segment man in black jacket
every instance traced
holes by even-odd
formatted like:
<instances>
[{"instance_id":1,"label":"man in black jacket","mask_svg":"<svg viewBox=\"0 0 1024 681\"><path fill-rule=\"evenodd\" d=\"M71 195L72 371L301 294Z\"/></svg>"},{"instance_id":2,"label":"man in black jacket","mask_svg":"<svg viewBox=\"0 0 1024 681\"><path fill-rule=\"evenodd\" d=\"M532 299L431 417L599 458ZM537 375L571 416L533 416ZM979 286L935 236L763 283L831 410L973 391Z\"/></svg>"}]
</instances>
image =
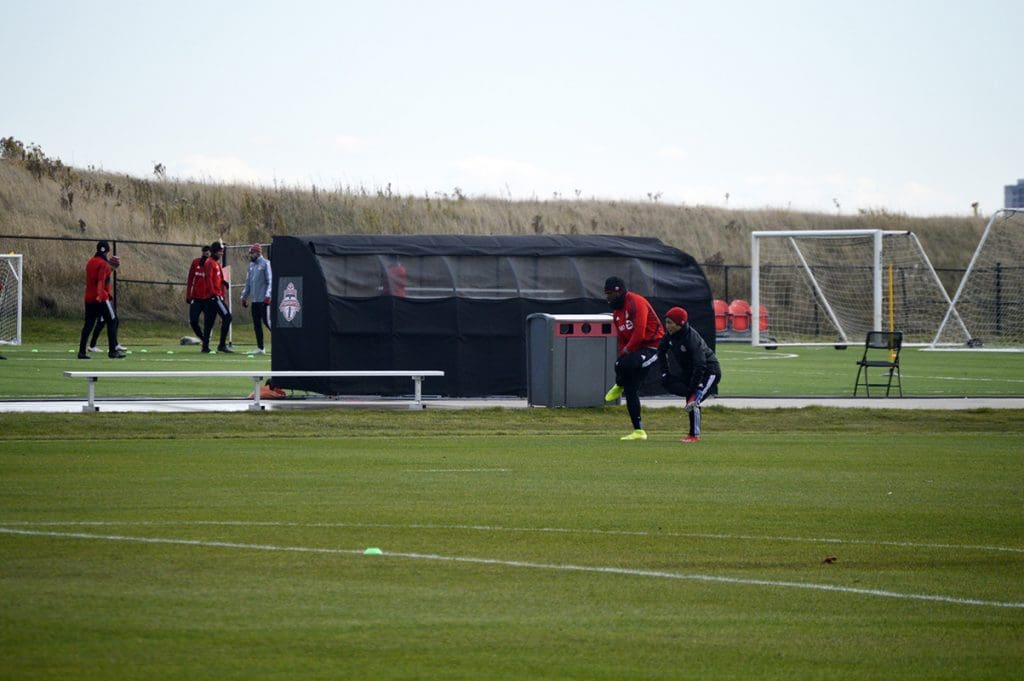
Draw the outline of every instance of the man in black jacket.
<instances>
[{"instance_id":1,"label":"man in black jacket","mask_svg":"<svg viewBox=\"0 0 1024 681\"><path fill-rule=\"evenodd\" d=\"M717 391L717 386L721 380L721 368L716 356L697 331L688 324L688 314L684 308L673 307L666 313L665 322L666 334L659 344L658 355L663 387L671 393L687 398L685 408L689 415L689 434L679 441L685 443L695 443L700 441L701 427L700 404L710 394Z\"/></svg>"}]
</instances>

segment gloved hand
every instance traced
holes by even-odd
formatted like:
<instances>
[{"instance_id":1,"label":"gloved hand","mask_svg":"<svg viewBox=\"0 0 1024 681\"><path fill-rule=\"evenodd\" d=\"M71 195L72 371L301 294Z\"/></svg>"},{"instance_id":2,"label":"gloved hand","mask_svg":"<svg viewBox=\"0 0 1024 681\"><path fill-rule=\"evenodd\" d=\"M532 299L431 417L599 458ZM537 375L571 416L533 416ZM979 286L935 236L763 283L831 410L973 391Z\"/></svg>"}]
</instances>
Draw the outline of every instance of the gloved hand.
<instances>
[{"instance_id":1,"label":"gloved hand","mask_svg":"<svg viewBox=\"0 0 1024 681\"><path fill-rule=\"evenodd\" d=\"M187 298L186 297L186 301L188 305L191 305L193 303L193 299Z\"/></svg>"},{"instance_id":2,"label":"gloved hand","mask_svg":"<svg viewBox=\"0 0 1024 681\"><path fill-rule=\"evenodd\" d=\"M264 299L264 304L268 306L271 304L271 298L268 297Z\"/></svg>"},{"instance_id":3,"label":"gloved hand","mask_svg":"<svg viewBox=\"0 0 1024 681\"><path fill-rule=\"evenodd\" d=\"M241 298L241 303L243 307L248 307L248 302L246 298Z\"/></svg>"}]
</instances>

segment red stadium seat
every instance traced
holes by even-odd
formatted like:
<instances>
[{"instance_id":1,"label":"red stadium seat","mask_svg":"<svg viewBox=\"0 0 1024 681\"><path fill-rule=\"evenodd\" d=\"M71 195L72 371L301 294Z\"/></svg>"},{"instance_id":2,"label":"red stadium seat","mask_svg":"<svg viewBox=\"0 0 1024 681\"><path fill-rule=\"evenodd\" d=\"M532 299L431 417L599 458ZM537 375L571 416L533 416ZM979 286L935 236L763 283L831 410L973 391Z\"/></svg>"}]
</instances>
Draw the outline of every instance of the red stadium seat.
<instances>
[{"instance_id":1,"label":"red stadium seat","mask_svg":"<svg viewBox=\"0 0 1024 681\"><path fill-rule=\"evenodd\" d=\"M764 332L768 330L768 313L766 308L762 304L759 308L759 331Z\"/></svg>"},{"instance_id":2,"label":"red stadium seat","mask_svg":"<svg viewBox=\"0 0 1024 681\"><path fill-rule=\"evenodd\" d=\"M713 300L713 305L715 324L715 329L716 333L720 333L726 331L728 327L728 305L724 300L717 299Z\"/></svg>"},{"instance_id":3,"label":"red stadium seat","mask_svg":"<svg viewBox=\"0 0 1024 681\"><path fill-rule=\"evenodd\" d=\"M731 302L728 307L729 320L733 331L740 332L750 332L751 310L749 303L744 300L738 299Z\"/></svg>"}]
</instances>

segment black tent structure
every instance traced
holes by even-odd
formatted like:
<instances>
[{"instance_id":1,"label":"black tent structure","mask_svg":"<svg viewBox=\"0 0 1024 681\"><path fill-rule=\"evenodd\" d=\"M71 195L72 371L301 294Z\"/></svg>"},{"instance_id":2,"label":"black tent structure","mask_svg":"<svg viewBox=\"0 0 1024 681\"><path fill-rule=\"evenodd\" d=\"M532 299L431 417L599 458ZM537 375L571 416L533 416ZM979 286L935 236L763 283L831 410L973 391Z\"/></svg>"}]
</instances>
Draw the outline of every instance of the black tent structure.
<instances>
[{"instance_id":1,"label":"black tent structure","mask_svg":"<svg viewBox=\"0 0 1024 681\"><path fill-rule=\"evenodd\" d=\"M446 376L427 380L424 391L448 397L521 396L527 395L526 318L532 313L589 314L610 312L603 295L604 280L613 274L623 278L629 289L647 297L660 316L677 304L687 309L691 323L713 347L715 338L711 290L702 270L692 256L652 238L601 236L322 235L274 237L272 244L273 294L274 310L272 370L444 370ZM274 385L328 395L349 394L396 396L410 392L406 379L363 379L358 382L326 378L280 378Z\"/></svg>"}]
</instances>

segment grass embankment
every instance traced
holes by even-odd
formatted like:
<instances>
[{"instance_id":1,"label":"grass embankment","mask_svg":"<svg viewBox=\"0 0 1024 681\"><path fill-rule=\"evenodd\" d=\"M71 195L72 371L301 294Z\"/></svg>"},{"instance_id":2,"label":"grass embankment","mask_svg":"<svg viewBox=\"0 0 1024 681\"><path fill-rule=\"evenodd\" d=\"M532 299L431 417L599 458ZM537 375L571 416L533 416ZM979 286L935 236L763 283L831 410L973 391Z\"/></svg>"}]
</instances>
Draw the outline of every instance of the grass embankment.
<instances>
[{"instance_id":1,"label":"grass embankment","mask_svg":"<svg viewBox=\"0 0 1024 681\"><path fill-rule=\"evenodd\" d=\"M727 287L723 265L743 265L749 262L751 230L884 228L915 231L936 268L965 268L984 226L985 218L961 216L918 218L868 208L851 215L803 213L774 208L739 210L710 206L669 205L648 199L605 201L585 198L512 201L486 197L467 197L457 190L425 196L398 196L383 188L345 187L324 188L266 187L131 177L114 173L50 165L33 174L23 158L0 158L0 234L82 238L84 243L0 240L0 250L25 253L26 308L30 314L77 316L81 308L82 269L98 237L189 244L208 243L221 236L230 244L268 243L276 235L333 233L388 234L610 234L655 237L692 255L705 266L715 297L743 297L750 288L741 271L733 269ZM124 261L120 275L126 279L181 282L196 249L125 245L118 251ZM144 285L124 286L121 312L123 317L172 319L180 315L182 287Z\"/></svg>"}]
</instances>

